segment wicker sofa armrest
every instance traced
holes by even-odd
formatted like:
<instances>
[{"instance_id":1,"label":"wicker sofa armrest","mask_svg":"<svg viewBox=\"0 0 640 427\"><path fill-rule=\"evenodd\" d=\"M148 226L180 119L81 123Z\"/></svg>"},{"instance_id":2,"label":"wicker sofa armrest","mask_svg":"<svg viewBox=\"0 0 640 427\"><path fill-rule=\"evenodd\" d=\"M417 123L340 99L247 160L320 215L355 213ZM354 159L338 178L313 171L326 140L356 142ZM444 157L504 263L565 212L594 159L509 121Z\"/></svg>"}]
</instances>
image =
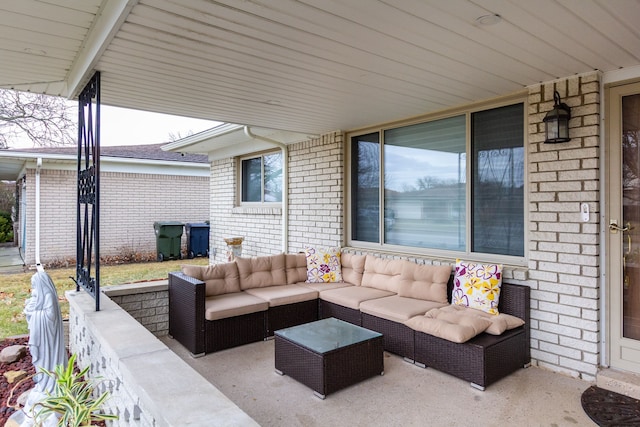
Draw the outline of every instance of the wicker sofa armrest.
<instances>
[{"instance_id":1,"label":"wicker sofa armrest","mask_svg":"<svg viewBox=\"0 0 640 427\"><path fill-rule=\"evenodd\" d=\"M169 310L169 335L180 342L183 345L194 355L199 355L205 353L205 282L186 275L180 272L170 272L168 276Z\"/></svg>"},{"instance_id":2,"label":"wicker sofa armrest","mask_svg":"<svg viewBox=\"0 0 640 427\"><path fill-rule=\"evenodd\" d=\"M499 312L509 314L520 318L525 321L525 324L529 325L530 321L530 288L526 286L507 283L503 283L501 288L500 299L498 308Z\"/></svg>"}]
</instances>

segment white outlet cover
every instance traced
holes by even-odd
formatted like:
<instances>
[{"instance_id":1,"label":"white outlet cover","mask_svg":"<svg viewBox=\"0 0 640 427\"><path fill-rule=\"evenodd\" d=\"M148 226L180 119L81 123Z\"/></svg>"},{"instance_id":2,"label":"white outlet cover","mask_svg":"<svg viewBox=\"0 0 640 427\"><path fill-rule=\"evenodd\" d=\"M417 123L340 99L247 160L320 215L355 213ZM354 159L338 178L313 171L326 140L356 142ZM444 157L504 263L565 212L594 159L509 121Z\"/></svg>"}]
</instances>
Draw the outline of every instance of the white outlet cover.
<instances>
[{"instance_id":1,"label":"white outlet cover","mask_svg":"<svg viewBox=\"0 0 640 427\"><path fill-rule=\"evenodd\" d=\"M581 206L581 213L582 221L584 222L588 222L589 220L589 204L587 203L582 203Z\"/></svg>"}]
</instances>

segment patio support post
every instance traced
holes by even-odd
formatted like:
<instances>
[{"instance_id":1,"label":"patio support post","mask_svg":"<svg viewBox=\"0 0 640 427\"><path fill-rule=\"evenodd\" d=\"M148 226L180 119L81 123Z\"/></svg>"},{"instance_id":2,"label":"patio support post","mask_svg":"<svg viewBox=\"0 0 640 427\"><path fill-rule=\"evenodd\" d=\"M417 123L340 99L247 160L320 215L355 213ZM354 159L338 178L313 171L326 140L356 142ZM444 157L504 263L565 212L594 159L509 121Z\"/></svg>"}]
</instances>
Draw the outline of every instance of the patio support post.
<instances>
[{"instance_id":1,"label":"patio support post","mask_svg":"<svg viewBox=\"0 0 640 427\"><path fill-rule=\"evenodd\" d=\"M79 96L78 114L77 211L77 234L76 279L77 289L84 288L95 300L95 310L100 311L100 268L99 249L100 155L100 73L96 72Z\"/></svg>"}]
</instances>

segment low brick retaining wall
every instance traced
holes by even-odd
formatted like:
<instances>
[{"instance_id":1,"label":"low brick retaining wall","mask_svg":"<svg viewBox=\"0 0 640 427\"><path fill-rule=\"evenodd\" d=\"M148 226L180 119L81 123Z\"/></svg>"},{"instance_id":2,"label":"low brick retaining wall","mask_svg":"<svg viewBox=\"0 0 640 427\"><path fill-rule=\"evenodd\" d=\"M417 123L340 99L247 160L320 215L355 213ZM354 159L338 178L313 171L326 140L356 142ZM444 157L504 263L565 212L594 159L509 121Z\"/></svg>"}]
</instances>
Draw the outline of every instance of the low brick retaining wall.
<instances>
[{"instance_id":1,"label":"low brick retaining wall","mask_svg":"<svg viewBox=\"0 0 640 427\"><path fill-rule=\"evenodd\" d=\"M113 286L102 288L102 292L138 321L142 325L156 336L163 336L168 334L169 317L168 310L168 280L160 280L162 281L145 282Z\"/></svg>"},{"instance_id":2,"label":"low brick retaining wall","mask_svg":"<svg viewBox=\"0 0 640 427\"><path fill-rule=\"evenodd\" d=\"M166 305L166 284L163 292L161 282L114 287L109 292L125 306L132 308L133 313L155 329L152 333L107 295L102 295L100 300L101 310L96 313L94 300L84 291L70 291L65 294L69 302L69 347L71 352L77 354L77 363L82 368L89 366L90 378L104 380L98 384L98 392L109 391L110 397L104 406L105 412L119 415L119 420L109 423L110 426L125 426L146 427L195 425L200 426L257 426L258 424L162 343L155 335L167 334L162 319ZM160 301L151 302L151 295L156 295ZM151 305L155 313L151 314Z\"/></svg>"}]
</instances>

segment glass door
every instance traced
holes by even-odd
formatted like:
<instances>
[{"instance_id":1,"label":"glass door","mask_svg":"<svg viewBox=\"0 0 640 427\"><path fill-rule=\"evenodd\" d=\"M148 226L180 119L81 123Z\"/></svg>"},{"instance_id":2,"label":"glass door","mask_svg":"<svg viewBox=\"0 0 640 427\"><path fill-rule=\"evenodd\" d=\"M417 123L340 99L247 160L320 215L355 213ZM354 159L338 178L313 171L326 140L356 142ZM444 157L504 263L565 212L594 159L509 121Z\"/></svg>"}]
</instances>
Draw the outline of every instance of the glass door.
<instances>
[{"instance_id":1,"label":"glass door","mask_svg":"<svg viewBox=\"0 0 640 427\"><path fill-rule=\"evenodd\" d=\"M610 356L613 367L640 372L640 83L610 88L609 118L610 180L609 218L608 223L609 231L608 263L609 273L611 340Z\"/></svg>"}]
</instances>

